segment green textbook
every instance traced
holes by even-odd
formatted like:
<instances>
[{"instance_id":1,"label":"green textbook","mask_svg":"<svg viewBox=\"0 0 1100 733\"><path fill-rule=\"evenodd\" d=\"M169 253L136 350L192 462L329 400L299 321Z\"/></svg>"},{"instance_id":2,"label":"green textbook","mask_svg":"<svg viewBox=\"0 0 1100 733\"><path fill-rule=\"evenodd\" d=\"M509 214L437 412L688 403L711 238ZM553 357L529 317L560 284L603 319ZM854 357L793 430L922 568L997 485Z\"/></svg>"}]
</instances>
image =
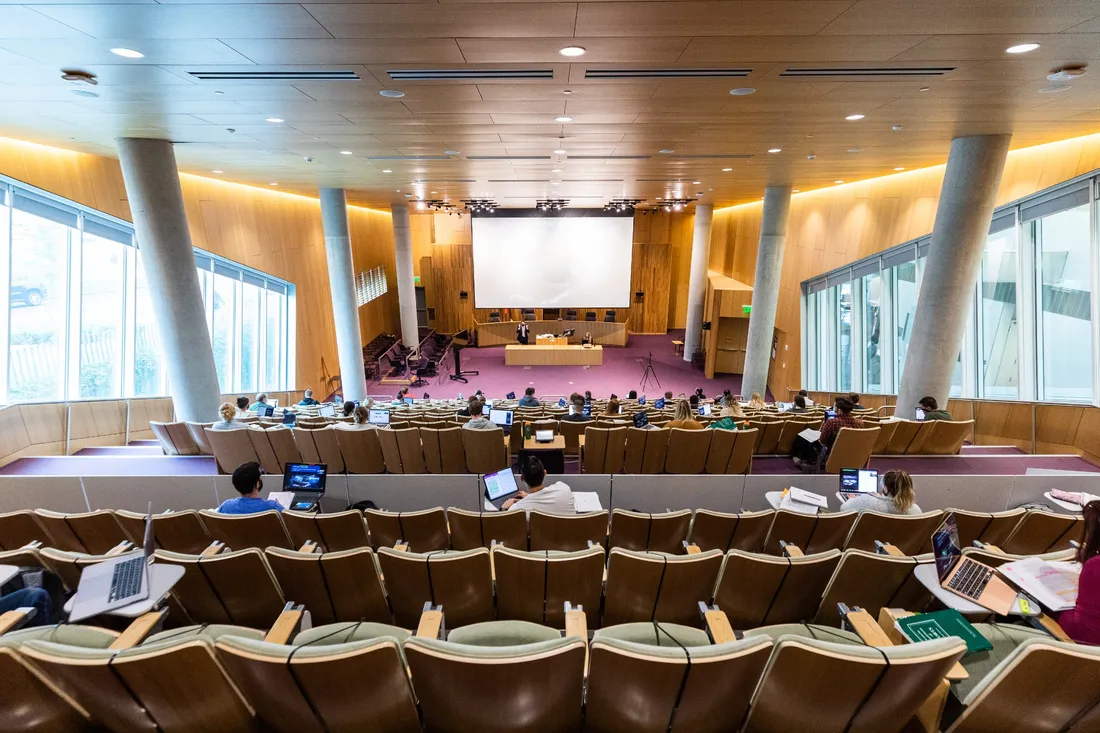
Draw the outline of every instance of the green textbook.
<instances>
[{"instance_id":1,"label":"green textbook","mask_svg":"<svg viewBox=\"0 0 1100 733\"><path fill-rule=\"evenodd\" d=\"M917 642L950 637L958 637L966 643L968 654L992 649L992 644L971 624L957 611L953 609L943 610L903 617L897 620L898 630L912 642Z\"/></svg>"}]
</instances>

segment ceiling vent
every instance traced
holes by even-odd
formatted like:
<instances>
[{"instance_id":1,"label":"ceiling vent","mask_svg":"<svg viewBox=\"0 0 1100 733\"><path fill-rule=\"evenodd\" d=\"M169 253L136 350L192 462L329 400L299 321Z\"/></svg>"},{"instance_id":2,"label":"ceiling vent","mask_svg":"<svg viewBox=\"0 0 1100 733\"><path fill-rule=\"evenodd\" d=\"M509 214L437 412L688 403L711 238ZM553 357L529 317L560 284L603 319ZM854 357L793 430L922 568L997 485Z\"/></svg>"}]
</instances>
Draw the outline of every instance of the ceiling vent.
<instances>
[{"instance_id":1,"label":"ceiling vent","mask_svg":"<svg viewBox=\"0 0 1100 733\"><path fill-rule=\"evenodd\" d=\"M188 72L189 75L201 81L343 81L356 81L361 78L354 72L349 70L326 70L322 71L304 70L280 70L278 71L198 71Z\"/></svg>"},{"instance_id":2,"label":"ceiling vent","mask_svg":"<svg viewBox=\"0 0 1100 733\"><path fill-rule=\"evenodd\" d=\"M889 77L938 77L954 71L956 67L864 67L860 68L788 68L779 75L783 77L808 78L866 78Z\"/></svg>"},{"instance_id":3,"label":"ceiling vent","mask_svg":"<svg viewBox=\"0 0 1100 733\"><path fill-rule=\"evenodd\" d=\"M481 156L475 155L468 155L465 159L472 161L503 161L516 160L520 161L524 160L539 161L551 160L550 156L499 156L485 155Z\"/></svg>"},{"instance_id":4,"label":"ceiling vent","mask_svg":"<svg viewBox=\"0 0 1100 733\"><path fill-rule=\"evenodd\" d=\"M569 160L574 161L595 160L646 160L651 158L651 156L645 155L569 155Z\"/></svg>"},{"instance_id":5,"label":"ceiling vent","mask_svg":"<svg viewBox=\"0 0 1100 733\"><path fill-rule=\"evenodd\" d=\"M543 79L552 80L554 76L553 69L477 69L463 68L461 69L393 69L387 70L387 74L394 80L403 81L459 81L509 79Z\"/></svg>"},{"instance_id":6,"label":"ceiling vent","mask_svg":"<svg viewBox=\"0 0 1100 733\"><path fill-rule=\"evenodd\" d=\"M450 161L454 159L450 156L442 155L399 155L395 156L370 156L366 159L370 161Z\"/></svg>"},{"instance_id":7,"label":"ceiling vent","mask_svg":"<svg viewBox=\"0 0 1100 733\"><path fill-rule=\"evenodd\" d=\"M607 69L587 68L585 74L585 79L653 79L676 78L716 78L745 77L752 73L752 68L644 68L622 69Z\"/></svg>"},{"instance_id":8,"label":"ceiling vent","mask_svg":"<svg viewBox=\"0 0 1100 733\"><path fill-rule=\"evenodd\" d=\"M667 156L667 159L676 160L685 160L726 159L751 159L753 156L749 154L700 154L696 155L673 155Z\"/></svg>"}]
</instances>

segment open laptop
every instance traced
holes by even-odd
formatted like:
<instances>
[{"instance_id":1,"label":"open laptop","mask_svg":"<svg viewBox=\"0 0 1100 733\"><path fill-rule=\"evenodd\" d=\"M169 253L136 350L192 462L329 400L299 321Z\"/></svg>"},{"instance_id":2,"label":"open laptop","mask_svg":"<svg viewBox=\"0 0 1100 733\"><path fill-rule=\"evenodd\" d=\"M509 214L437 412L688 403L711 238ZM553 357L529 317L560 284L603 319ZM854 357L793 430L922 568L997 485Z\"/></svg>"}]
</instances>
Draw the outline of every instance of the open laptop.
<instances>
[{"instance_id":1,"label":"open laptop","mask_svg":"<svg viewBox=\"0 0 1100 733\"><path fill-rule=\"evenodd\" d=\"M296 413L288 411L284 411L282 419L282 424L291 427L295 426L296 422Z\"/></svg>"},{"instance_id":2,"label":"open laptop","mask_svg":"<svg viewBox=\"0 0 1100 733\"><path fill-rule=\"evenodd\" d=\"M382 409L368 409L368 424L384 426L389 425L390 419L390 414L388 410Z\"/></svg>"},{"instance_id":3,"label":"open laptop","mask_svg":"<svg viewBox=\"0 0 1100 733\"><path fill-rule=\"evenodd\" d=\"M665 405L665 401L664 397L660 397L654 402L654 407L659 410L663 409Z\"/></svg>"},{"instance_id":4,"label":"open laptop","mask_svg":"<svg viewBox=\"0 0 1100 733\"><path fill-rule=\"evenodd\" d=\"M633 413L632 418L634 427L639 428L645 428L648 424L648 416L646 411L640 411Z\"/></svg>"},{"instance_id":5,"label":"open laptop","mask_svg":"<svg viewBox=\"0 0 1100 733\"><path fill-rule=\"evenodd\" d=\"M265 409L262 416L267 417L272 417L275 409L275 405L268 405Z\"/></svg>"},{"instance_id":6,"label":"open laptop","mask_svg":"<svg viewBox=\"0 0 1100 733\"><path fill-rule=\"evenodd\" d=\"M403 402L407 405L414 405L415 401L415 398L407 396L403 398Z\"/></svg>"},{"instance_id":7,"label":"open laptop","mask_svg":"<svg viewBox=\"0 0 1100 733\"><path fill-rule=\"evenodd\" d=\"M878 474L877 470L868 469L842 468L840 474L840 493L846 498L862 494L874 494L878 488Z\"/></svg>"},{"instance_id":8,"label":"open laptop","mask_svg":"<svg viewBox=\"0 0 1100 733\"><path fill-rule=\"evenodd\" d=\"M283 486L282 491L287 492L292 492L294 496L289 508L295 511L309 512L315 509L324 495L327 479L327 464L288 463L285 468Z\"/></svg>"},{"instance_id":9,"label":"open laptop","mask_svg":"<svg viewBox=\"0 0 1100 733\"><path fill-rule=\"evenodd\" d=\"M152 505L150 501L147 513L142 553L130 552L87 567L83 569L68 622L73 623L149 599L149 562L154 550L154 540L152 520Z\"/></svg>"},{"instance_id":10,"label":"open laptop","mask_svg":"<svg viewBox=\"0 0 1100 733\"><path fill-rule=\"evenodd\" d=\"M508 428L512 425L514 412L510 410L490 409L488 417L491 422L503 428Z\"/></svg>"},{"instance_id":11,"label":"open laptop","mask_svg":"<svg viewBox=\"0 0 1100 733\"><path fill-rule=\"evenodd\" d=\"M554 430L536 430L534 434L535 440L538 443L550 443L554 441Z\"/></svg>"},{"instance_id":12,"label":"open laptop","mask_svg":"<svg viewBox=\"0 0 1100 733\"><path fill-rule=\"evenodd\" d=\"M646 395L642 394L638 399L638 404L641 405L645 405L646 403Z\"/></svg>"},{"instance_id":13,"label":"open laptop","mask_svg":"<svg viewBox=\"0 0 1100 733\"><path fill-rule=\"evenodd\" d=\"M921 408L915 408L915 419L918 421L924 421L926 417L925 411Z\"/></svg>"},{"instance_id":14,"label":"open laptop","mask_svg":"<svg viewBox=\"0 0 1100 733\"><path fill-rule=\"evenodd\" d=\"M318 415L322 417L335 417L335 405L331 403L323 403L318 406Z\"/></svg>"},{"instance_id":15,"label":"open laptop","mask_svg":"<svg viewBox=\"0 0 1100 733\"><path fill-rule=\"evenodd\" d=\"M932 536L933 551L941 587L966 598L981 606L1001 615L1007 615L1012 609L1017 593L995 573L994 568L971 558L962 556L954 513L948 513L943 522Z\"/></svg>"},{"instance_id":16,"label":"open laptop","mask_svg":"<svg viewBox=\"0 0 1100 733\"><path fill-rule=\"evenodd\" d=\"M503 503L509 499L515 497L519 490L511 467L492 473L483 476L485 488L484 496L487 503L499 511Z\"/></svg>"},{"instance_id":17,"label":"open laptop","mask_svg":"<svg viewBox=\"0 0 1100 733\"><path fill-rule=\"evenodd\" d=\"M565 398L559 398L558 405L559 408L565 408L567 405Z\"/></svg>"},{"instance_id":18,"label":"open laptop","mask_svg":"<svg viewBox=\"0 0 1100 733\"><path fill-rule=\"evenodd\" d=\"M709 403L703 403L699 408L701 416L711 416L712 412L712 405Z\"/></svg>"},{"instance_id":19,"label":"open laptop","mask_svg":"<svg viewBox=\"0 0 1100 733\"><path fill-rule=\"evenodd\" d=\"M505 399L510 400L515 400L516 398L516 393L513 391L506 393Z\"/></svg>"},{"instance_id":20,"label":"open laptop","mask_svg":"<svg viewBox=\"0 0 1100 733\"><path fill-rule=\"evenodd\" d=\"M591 402L585 402L582 412L583 416L587 417L591 416L592 409Z\"/></svg>"}]
</instances>

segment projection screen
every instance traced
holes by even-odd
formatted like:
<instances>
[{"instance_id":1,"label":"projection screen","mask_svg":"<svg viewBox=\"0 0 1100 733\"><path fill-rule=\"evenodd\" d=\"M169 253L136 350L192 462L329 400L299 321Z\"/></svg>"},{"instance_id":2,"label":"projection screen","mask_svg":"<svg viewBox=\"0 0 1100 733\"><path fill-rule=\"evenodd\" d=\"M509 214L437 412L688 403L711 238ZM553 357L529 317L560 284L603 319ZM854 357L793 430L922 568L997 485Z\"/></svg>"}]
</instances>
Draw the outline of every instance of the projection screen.
<instances>
[{"instance_id":1,"label":"projection screen","mask_svg":"<svg viewBox=\"0 0 1100 733\"><path fill-rule=\"evenodd\" d=\"M508 216L508 210L498 210L491 215L473 217L472 224L475 307L492 309L561 307L628 308L630 303L633 216Z\"/></svg>"}]
</instances>

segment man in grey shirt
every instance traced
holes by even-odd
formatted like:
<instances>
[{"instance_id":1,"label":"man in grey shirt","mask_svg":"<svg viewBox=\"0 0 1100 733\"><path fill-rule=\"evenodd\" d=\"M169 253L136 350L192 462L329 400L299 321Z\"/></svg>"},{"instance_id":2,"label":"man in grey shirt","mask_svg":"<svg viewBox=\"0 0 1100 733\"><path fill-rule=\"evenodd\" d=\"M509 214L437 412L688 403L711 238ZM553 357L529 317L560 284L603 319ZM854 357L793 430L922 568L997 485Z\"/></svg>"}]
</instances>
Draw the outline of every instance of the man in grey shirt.
<instances>
[{"instance_id":1,"label":"man in grey shirt","mask_svg":"<svg viewBox=\"0 0 1100 733\"><path fill-rule=\"evenodd\" d=\"M472 400L469 404L469 411L472 418L463 425L463 429L478 430L495 430L500 428L483 415L484 403L479 400Z\"/></svg>"}]
</instances>

